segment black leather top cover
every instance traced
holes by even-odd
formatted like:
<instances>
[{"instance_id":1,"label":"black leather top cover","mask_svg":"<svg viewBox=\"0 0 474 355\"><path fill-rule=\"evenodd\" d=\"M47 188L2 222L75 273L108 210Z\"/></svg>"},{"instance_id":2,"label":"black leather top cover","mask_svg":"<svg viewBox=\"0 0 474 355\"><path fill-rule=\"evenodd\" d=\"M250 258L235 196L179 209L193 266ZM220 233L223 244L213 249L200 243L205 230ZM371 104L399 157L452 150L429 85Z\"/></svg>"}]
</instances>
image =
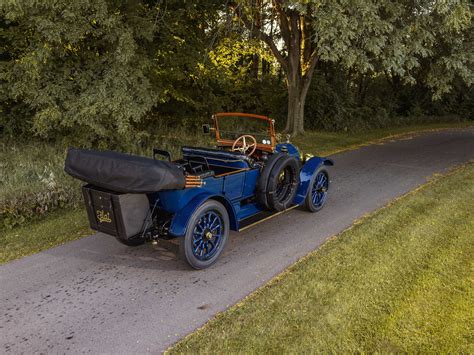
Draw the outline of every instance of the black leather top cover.
<instances>
[{"instance_id":1,"label":"black leather top cover","mask_svg":"<svg viewBox=\"0 0 474 355\"><path fill-rule=\"evenodd\" d=\"M185 178L184 173L179 167L172 163L145 157L131 155L109 151L100 151L81 149L69 148L67 154L65 165L65 170L69 175L93 185L113 191L125 193L150 193L164 190L183 189L185 185Z\"/></svg>"}]
</instances>

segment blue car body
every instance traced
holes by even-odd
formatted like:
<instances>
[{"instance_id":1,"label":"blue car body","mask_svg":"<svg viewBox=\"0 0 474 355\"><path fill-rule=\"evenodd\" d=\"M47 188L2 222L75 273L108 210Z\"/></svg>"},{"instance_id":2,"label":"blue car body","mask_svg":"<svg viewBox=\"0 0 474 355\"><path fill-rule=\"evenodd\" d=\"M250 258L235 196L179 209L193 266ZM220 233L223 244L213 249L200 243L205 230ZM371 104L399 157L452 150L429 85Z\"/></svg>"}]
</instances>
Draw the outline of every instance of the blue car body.
<instances>
[{"instance_id":1,"label":"blue car body","mask_svg":"<svg viewBox=\"0 0 474 355\"><path fill-rule=\"evenodd\" d=\"M255 196L257 182L261 172L258 167L250 168L243 162L232 162L227 166L239 169L234 173L207 177L202 180L202 186L180 190L161 191L149 196L151 204L172 215L169 233L175 237L184 236L189 220L193 213L201 204L210 199L217 200L225 206L229 216L231 230L238 231L243 221L264 211L264 207L257 202L241 203ZM307 196L311 178L316 171L323 165L334 165L330 159L315 156L301 163L300 179L293 205L301 205ZM300 160L299 150L292 143L283 143L276 146L276 152L284 151ZM212 159L208 159L210 166L213 162Z\"/></svg>"}]
</instances>

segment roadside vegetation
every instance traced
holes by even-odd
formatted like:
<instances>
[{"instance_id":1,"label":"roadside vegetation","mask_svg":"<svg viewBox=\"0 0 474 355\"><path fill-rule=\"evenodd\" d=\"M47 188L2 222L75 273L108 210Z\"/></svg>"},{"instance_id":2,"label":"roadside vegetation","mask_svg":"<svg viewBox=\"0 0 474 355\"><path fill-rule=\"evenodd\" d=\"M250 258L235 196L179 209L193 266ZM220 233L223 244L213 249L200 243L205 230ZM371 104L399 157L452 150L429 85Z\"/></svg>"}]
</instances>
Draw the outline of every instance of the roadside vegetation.
<instances>
[{"instance_id":1,"label":"roadside vegetation","mask_svg":"<svg viewBox=\"0 0 474 355\"><path fill-rule=\"evenodd\" d=\"M85 211L82 208L78 209L70 209L58 210L50 213L48 217L16 228L0 230L1 235L0 242L0 263L6 262L23 257L23 256L36 253L40 251L54 247L64 243L84 237L91 234Z\"/></svg>"},{"instance_id":2,"label":"roadside vegetation","mask_svg":"<svg viewBox=\"0 0 474 355\"><path fill-rule=\"evenodd\" d=\"M263 353L390 352L429 353L434 352L473 353L474 296L473 277L474 244L472 238L474 231L474 163L455 170L446 176L440 177L359 221L354 226L328 241L318 250L304 258L272 281L171 348L168 353Z\"/></svg>"},{"instance_id":3,"label":"roadside vegetation","mask_svg":"<svg viewBox=\"0 0 474 355\"><path fill-rule=\"evenodd\" d=\"M77 208L82 202L82 195L80 190L81 182L68 176L64 171L64 162L68 143L46 142L39 140L33 140L27 143L10 140L0 140L0 228L11 228L19 226L44 216L49 212L65 208ZM208 145L208 139L200 134L191 134L187 131L177 130L172 134L160 135L146 145L135 145L121 151L149 156L151 151L152 147L160 147L168 150L177 158L179 145Z\"/></svg>"}]
</instances>

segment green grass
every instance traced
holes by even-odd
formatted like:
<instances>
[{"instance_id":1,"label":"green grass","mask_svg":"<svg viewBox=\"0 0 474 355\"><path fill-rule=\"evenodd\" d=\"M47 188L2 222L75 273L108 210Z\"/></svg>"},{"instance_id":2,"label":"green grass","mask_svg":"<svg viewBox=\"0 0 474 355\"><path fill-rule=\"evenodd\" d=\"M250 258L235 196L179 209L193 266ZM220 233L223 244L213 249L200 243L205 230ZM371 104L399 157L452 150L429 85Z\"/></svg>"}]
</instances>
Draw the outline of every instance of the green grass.
<instances>
[{"instance_id":1,"label":"green grass","mask_svg":"<svg viewBox=\"0 0 474 355\"><path fill-rule=\"evenodd\" d=\"M91 234L92 232L89 228L86 213L80 208L75 210L61 210L50 213L47 218L21 227L14 228L10 230L0 230L1 235L0 242L0 263L6 262L47 249L51 248L70 241L78 239Z\"/></svg>"},{"instance_id":2,"label":"green grass","mask_svg":"<svg viewBox=\"0 0 474 355\"><path fill-rule=\"evenodd\" d=\"M472 126L474 122L468 122L450 123L433 123L429 124L401 126L392 128L387 128L371 130L363 132L352 133L348 132L333 132L311 131L306 132L302 137L295 137L292 141L305 152L324 156L336 153L342 150L353 149L365 145L375 143L381 140L398 137L412 133L442 129L447 128L462 128Z\"/></svg>"},{"instance_id":3,"label":"green grass","mask_svg":"<svg viewBox=\"0 0 474 355\"><path fill-rule=\"evenodd\" d=\"M46 249L81 236L87 228L87 222L83 212L80 188L81 183L64 174L63 167L65 152L65 146L36 142L21 143L3 142L0 146L0 245L2 247L2 256L0 262L5 262ZM301 146L304 151L326 155L339 150L351 148L391 136L416 131L454 127L466 127L471 123L449 123L376 130L364 133L339 133L309 132L304 136L295 138L294 143ZM180 136L176 137L169 134L158 137L156 144L170 150L177 156L178 146L208 144L207 137L198 136L186 137L182 131ZM146 154L152 149L140 147L134 150L135 153ZM79 213L83 219L76 219Z\"/></svg>"},{"instance_id":4,"label":"green grass","mask_svg":"<svg viewBox=\"0 0 474 355\"><path fill-rule=\"evenodd\" d=\"M361 220L354 226L324 244L319 250L304 258L267 285L255 292L242 302L223 313L170 349L170 353L238 353L389 352L474 352L474 262L474 164L470 164L395 201L388 206Z\"/></svg>"}]
</instances>

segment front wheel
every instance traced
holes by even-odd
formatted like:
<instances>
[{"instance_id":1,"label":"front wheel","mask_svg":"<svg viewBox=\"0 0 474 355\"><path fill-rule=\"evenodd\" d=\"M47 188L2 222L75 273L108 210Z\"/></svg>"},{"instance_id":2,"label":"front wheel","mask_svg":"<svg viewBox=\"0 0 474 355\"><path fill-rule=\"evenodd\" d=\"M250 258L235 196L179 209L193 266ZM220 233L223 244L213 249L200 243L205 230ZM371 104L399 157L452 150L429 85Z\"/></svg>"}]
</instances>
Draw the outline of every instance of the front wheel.
<instances>
[{"instance_id":1,"label":"front wheel","mask_svg":"<svg viewBox=\"0 0 474 355\"><path fill-rule=\"evenodd\" d=\"M326 170L320 167L313 175L312 179L311 179L307 195L305 201L305 205L307 209L311 212L316 212L322 209L326 201L327 197L327 193L329 186L329 176Z\"/></svg>"},{"instance_id":2,"label":"front wheel","mask_svg":"<svg viewBox=\"0 0 474 355\"><path fill-rule=\"evenodd\" d=\"M222 252L226 243L229 233L229 217L226 209L220 202L213 200L209 200L198 207L191 217L184 237L180 238L180 253L183 259L185 259L190 266L196 269L203 269L212 265L218 258Z\"/></svg>"}]
</instances>

